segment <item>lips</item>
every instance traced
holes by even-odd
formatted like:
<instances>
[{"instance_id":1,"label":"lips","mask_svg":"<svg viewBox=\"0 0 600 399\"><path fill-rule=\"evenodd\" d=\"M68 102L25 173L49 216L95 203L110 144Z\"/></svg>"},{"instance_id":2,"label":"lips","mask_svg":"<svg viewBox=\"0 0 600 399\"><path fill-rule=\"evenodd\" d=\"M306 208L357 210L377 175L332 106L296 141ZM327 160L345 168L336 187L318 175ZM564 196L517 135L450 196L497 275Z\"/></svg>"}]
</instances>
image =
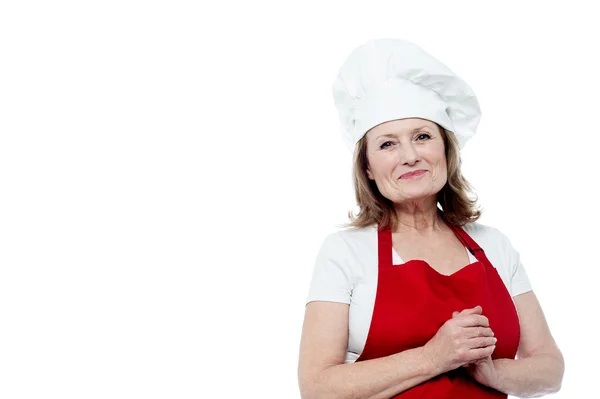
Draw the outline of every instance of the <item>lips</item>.
<instances>
[{"instance_id":1,"label":"lips","mask_svg":"<svg viewBox=\"0 0 600 399\"><path fill-rule=\"evenodd\" d=\"M426 170L416 170L418 171L414 171L406 173L400 176L400 179L404 179L412 177L419 176L427 172Z\"/></svg>"}]
</instances>

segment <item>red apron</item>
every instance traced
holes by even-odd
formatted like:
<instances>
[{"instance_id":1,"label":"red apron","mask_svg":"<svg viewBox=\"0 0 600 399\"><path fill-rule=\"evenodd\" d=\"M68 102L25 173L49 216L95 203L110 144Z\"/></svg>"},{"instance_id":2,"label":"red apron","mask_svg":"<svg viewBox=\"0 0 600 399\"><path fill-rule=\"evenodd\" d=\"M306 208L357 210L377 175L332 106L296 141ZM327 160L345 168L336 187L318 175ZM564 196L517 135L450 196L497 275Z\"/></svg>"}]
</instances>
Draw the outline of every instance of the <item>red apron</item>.
<instances>
[{"instance_id":1,"label":"red apron","mask_svg":"<svg viewBox=\"0 0 600 399\"><path fill-rule=\"evenodd\" d=\"M422 260L411 260L401 265L392 265L392 230L378 231L378 284L370 328L364 349L357 361L380 358L425 345L445 322L452 318L452 312L481 305L497 340L492 359L501 358L514 359L519 345L520 331L518 316L512 299L497 271L487 258L483 250L461 227L453 225L441 216L463 244L478 259L449 276L440 274ZM507 398L506 394L482 385L469 375L463 366L442 374L405 391L394 397L405 399L478 399Z\"/></svg>"}]
</instances>

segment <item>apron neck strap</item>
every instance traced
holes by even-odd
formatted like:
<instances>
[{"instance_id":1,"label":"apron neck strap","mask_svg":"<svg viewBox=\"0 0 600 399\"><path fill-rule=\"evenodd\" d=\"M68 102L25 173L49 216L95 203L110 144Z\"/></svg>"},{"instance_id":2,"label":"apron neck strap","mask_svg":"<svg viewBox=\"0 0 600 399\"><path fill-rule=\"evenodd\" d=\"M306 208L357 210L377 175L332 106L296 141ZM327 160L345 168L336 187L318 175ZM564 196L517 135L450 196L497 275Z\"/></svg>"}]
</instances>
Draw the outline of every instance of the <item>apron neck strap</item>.
<instances>
[{"instance_id":1,"label":"apron neck strap","mask_svg":"<svg viewBox=\"0 0 600 399\"><path fill-rule=\"evenodd\" d=\"M391 229L387 229L385 230L378 230L378 261L380 267L387 267L392 266L392 254L393 250Z\"/></svg>"},{"instance_id":2,"label":"apron neck strap","mask_svg":"<svg viewBox=\"0 0 600 399\"><path fill-rule=\"evenodd\" d=\"M481 261L480 257L484 252L482 248L459 226L457 226L448 221L443 212L439 210L442 218L446 223L452 230L456 236L461 242L477 259Z\"/></svg>"},{"instance_id":3,"label":"apron neck strap","mask_svg":"<svg viewBox=\"0 0 600 399\"><path fill-rule=\"evenodd\" d=\"M464 245L477 260L483 262L487 261L484 251L460 226L456 226L449 222L442 210L438 209L440 215L444 221L452 230L461 243ZM379 266L391 266L393 261L392 257L393 249L391 229L381 230L378 229L378 256Z\"/></svg>"}]
</instances>

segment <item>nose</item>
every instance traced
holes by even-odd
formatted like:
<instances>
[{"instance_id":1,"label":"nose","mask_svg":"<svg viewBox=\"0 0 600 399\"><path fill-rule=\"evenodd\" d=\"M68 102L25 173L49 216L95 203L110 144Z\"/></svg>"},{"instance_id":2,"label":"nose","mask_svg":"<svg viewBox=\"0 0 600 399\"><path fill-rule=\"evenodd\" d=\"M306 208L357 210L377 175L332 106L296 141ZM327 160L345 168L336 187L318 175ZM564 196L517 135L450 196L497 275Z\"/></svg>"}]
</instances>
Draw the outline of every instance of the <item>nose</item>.
<instances>
[{"instance_id":1,"label":"nose","mask_svg":"<svg viewBox=\"0 0 600 399\"><path fill-rule=\"evenodd\" d=\"M399 151L400 155L400 159L403 164L407 164L412 166L420 160L420 156L418 152L412 143L407 144L402 146Z\"/></svg>"}]
</instances>

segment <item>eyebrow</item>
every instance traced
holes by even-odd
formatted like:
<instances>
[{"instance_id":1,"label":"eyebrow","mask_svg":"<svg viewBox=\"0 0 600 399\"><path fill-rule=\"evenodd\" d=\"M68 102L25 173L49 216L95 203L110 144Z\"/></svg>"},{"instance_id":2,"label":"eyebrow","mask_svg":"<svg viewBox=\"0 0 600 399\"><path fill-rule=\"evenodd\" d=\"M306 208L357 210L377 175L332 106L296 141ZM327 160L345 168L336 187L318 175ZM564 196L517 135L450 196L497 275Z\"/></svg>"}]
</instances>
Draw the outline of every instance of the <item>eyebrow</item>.
<instances>
[{"instance_id":1,"label":"eyebrow","mask_svg":"<svg viewBox=\"0 0 600 399\"><path fill-rule=\"evenodd\" d=\"M414 133L425 128L430 130L434 130L430 127L431 126L425 125L419 127L411 129L408 134L413 133ZM386 133L388 134L384 134L377 136L377 139L387 137L396 137L396 133Z\"/></svg>"}]
</instances>

